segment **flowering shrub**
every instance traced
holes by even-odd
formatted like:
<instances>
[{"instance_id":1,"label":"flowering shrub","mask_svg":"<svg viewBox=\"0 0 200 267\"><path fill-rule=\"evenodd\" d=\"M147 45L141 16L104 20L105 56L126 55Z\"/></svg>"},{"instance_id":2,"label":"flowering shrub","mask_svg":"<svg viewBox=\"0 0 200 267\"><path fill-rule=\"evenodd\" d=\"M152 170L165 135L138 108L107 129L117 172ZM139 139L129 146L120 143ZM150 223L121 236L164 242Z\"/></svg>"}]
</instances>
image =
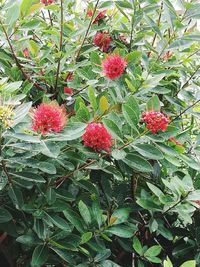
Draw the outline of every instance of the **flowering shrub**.
<instances>
[{"instance_id":1,"label":"flowering shrub","mask_svg":"<svg viewBox=\"0 0 200 267\"><path fill-rule=\"evenodd\" d=\"M8 266L27 267L121 267L152 267L161 266L192 267L200 265L199 239L200 217L200 168L199 159L200 149L199 126L199 73L200 35L196 25L200 10L199 1L175 1L178 5L178 12L170 0L117 1L93 0L88 1L60 0L23 0L19 1L3 0L1 4L0 29L1 38L0 59L1 70L0 85L0 243L0 260L6 259ZM6 262L0 263L1 266L6 267Z\"/></svg>"}]
</instances>

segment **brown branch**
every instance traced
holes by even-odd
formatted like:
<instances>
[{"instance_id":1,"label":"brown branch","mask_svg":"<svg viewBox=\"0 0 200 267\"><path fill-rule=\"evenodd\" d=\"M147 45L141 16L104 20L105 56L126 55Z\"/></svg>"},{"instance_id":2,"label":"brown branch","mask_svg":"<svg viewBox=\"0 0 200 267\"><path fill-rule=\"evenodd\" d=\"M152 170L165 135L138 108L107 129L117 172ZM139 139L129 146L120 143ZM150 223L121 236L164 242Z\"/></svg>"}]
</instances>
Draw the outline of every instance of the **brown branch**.
<instances>
[{"instance_id":1,"label":"brown branch","mask_svg":"<svg viewBox=\"0 0 200 267\"><path fill-rule=\"evenodd\" d=\"M94 8L92 17L91 18L90 22L86 31L85 35L78 51L76 57L75 55L75 60L76 62L79 57L81 52L81 50L86 40L90 29L95 15L97 8L98 5L100 0L97 0L97 1Z\"/></svg>"},{"instance_id":2,"label":"brown branch","mask_svg":"<svg viewBox=\"0 0 200 267\"><path fill-rule=\"evenodd\" d=\"M92 161L83 164L79 166L76 170L69 173L68 175L60 177L59 179L54 182L54 186L55 184L56 188L58 188L62 185L64 181L71 177L74 173L74 172L82 170L91 165L92 165L92 164L97 162L97 160L90 160ZM130 145L134 140L130 140L132 141L129 141L123 145L118 148L118 150L121 150ZM140 137L144 135L147 131L146 129L144 132L138 135L135 139L135 140ZM99 159L102 159L108 156L108 154L104 154L100 156Z\"/></svg>"},{"instance_id":3,"label":"brown branch","mask_svg":"<svg viewBox=\"0 0 200 267\"><path fill-rule=\"evenodd\" d=\"M187 192L187 194L177 202L166 210L167 211L164 211L162 215L163 215L167 213L172 209L185 200L192 191L188 191L190 192Z\"/></svg>"},{"instance_id":4,"label":"brown branch","mask_svg":"<svg viewBox=\"0 0 200 267\"><path fill-rule=\"evenodd\" d=\"M62 54L63 38L63 29L64 13L63 4L63 0L60 0L61 10L61 14L60 29L60 37L59 52ZM60 68L62 55L61 55L60 56L58 60L57 70L56 75L55 90L55 93L57 93L58 80L59 78Z\"/></svg>"},{"instance_id":5,"label":"brown branch","mask_svg":"<svg viewBox=\"0 0 200 267\"><path fill-rule=\"evenodd\" d=\"M38 89L42 91L45 91L45 89L38 84L33 81L26 73L23 69L23 67L20 63L16 55L13 47L10 40L6 30L2 22L0 20L0 24L2 28L4 33L9 46L14 59L17 66L20 70L25 80L27 80L32 83L33 83L34 86Z\"/></svg>"},{"instance_id":6,"label":"brown branch","mask_svg":"<svg viewBox=\"0 0 200 267\"><path fill-rule=\"evenodd\" d=\"M163 7L163 3L162 1L161 6L158 19L157 25L159 28L161 19ZM155 33L153 38L151 46L153 47L157 37L157 33ZM150 51L148 54L148 57L150 57L151 53Z\"/></svg>"}]
</instances>

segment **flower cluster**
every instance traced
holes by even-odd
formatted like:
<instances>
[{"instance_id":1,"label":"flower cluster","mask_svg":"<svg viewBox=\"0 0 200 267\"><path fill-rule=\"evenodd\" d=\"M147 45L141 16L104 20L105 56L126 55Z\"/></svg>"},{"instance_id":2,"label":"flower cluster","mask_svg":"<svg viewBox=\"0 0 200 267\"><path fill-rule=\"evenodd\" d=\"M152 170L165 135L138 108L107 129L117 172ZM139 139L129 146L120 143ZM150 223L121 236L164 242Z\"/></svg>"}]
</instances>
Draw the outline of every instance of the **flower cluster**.
<instances>
[{"instance_id":1,"label":"flower cluster","mask_svg":"<svg viewBox=\"0 0 200 267\"><path fill-rule=\"evenodd\" d=\"M13 112L11 107L7 106L0 106L0 127L2 127L6 129L10 128L13 122L14 112Z\"/></svg>"},{"instance_id":2,"label":"flower cluster","mask_svg":"<svg viewBox=\"0 0 200 267\"><path fill-rule=\"evenodd\" d=\"M152 132L154 134L155 134L159 131L166 131L169 124L169 118L164 115L163 113L155 111L151 111L147 112L143 112L142 117L143 120L146 124L146 128Z\"/></svg>"},{"instance_id":3,"label":"flower cluster","mask_svg":"<svg viewBox=\"0 0 200 267\"><path fill-rule=\"evenodd\" d=\"M50 102L52 103L43 103L38 106L33 112L32 117L32 129L36 132L40 133L43 135L45 135L52 132L58 133L63 129L66 124L67 120L66 112L64 108L56 103L54 102Z\"/></svg>"},{"instance_id":4,"label":"flower cluster","mask_svg":"<svg viewBox=\"0 0 200 267\"><path fill-rule=\"evenodd\" d=\"M107 52L110 46L111 40L111 38L109 34L104 32L97 32L94 38L94 44L100 48L103 52Z\"/></svg>"},{"instance_id":5,"label":"flower cluster","mask_svg":"<svg viewBox=\"0 0 200 267\"><path fill-rule=\"evenodd\" d=\"M41 0L40 2L43 4L48 5L52 4L54 1L55 0Z\"/></svg>"},{"instance_id":6,"label":"flower cluster","mask_svg":"<svg viewBox=\"0 0 200 267\"><path fill-rule=\"evenodd\" d=\"M124 72L127 65L127 61L119 55L115 54L110 54L112 55L108 55L106 59L102 62L103 73L104 73L106 77L112 80L118 78L123 75Z\"/></svg>"},{"instance_id":7,"label":"flower cluster","mask_svg":"<svg viewBox=\"0 0 200 267\"><path fill-rule=\"evenodd\" d=\"M88 127L87 125L84 135L83 133L82 139L84 143L84 145L91 148L96 151L104 150L109 152L112 145L112 137L102 123L93 123L95 122L88 124Z\"/></svg>"}]
</instances>

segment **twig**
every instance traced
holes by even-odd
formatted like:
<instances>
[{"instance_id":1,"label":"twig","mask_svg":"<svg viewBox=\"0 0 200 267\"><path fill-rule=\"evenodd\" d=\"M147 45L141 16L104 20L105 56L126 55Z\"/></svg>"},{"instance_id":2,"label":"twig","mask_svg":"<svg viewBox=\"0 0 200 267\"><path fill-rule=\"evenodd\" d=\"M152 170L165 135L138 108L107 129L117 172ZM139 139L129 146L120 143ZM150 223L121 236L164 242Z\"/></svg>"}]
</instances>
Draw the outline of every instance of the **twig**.
<instances>
[{"instance_id":1,"label":"twig","mask_svg":"<svg viewBox=\"0 0 200 267\"><path fill-rule=\"evenodd\" d=\"M157 25L159 28L161 19L163 7L163 3L162 1L161 6L158 19ZM155 33L153 38L151 46L152 46L153 49L153 47L157 37L157 33ZM148 57L150 57L151 53L150 51L148 54Z\"/></svg>"},{"instance_id":2,"label":"twig","mask_svg":"<svg viewBox=\"0 0 200 267\"><path fill-rule=\"evenodd\" d=\"M55 184L56 188L58 188L62 185L64 181L71 177L74 173L74 172L82 170L91 165L94 163L95 163L98 161L95 159L87 163L85 163L79 166L76 170L71 172L67 175L59 178L59 179L54 182L54 186ZM134 142L134 140L130 140L132 141L129 141L123 145L118 148L118 150L122 150L124 148L128 146L133 142ZM144 135L147 131L146 129L144 132L138 135L135 139L135 140L140 137ZM108 154L103 154L103 155L98 158L101 159L102 159L108 156Z\"/></svg>"},{"instance_id":3,"label":"twig","mask_svg":"<svg viewBox=\"0 0 200 267\"><path fill-rule=\"evenodd\" d=\"M184 110L177 116L170 122L173 122L174 121L181 116L188 110L193 107L200 102L200 99L196 101L191 105Z\"/></svg>"},{"instance_id":4,"label":"twig","mask_svg":"<svg viewBox=\"0 0 200 267\"><path fill-rule=\"evenodd\" d=\"M165 215L167 213L179 204L187 198L188 196L192 191L188 191L190 192L187 192L187 194L177 202L166 210L167 211L164 211L162 215Z\"/></svg>"},{"instance_id":5,"label":"twig","mask_svg":"<svg viewBox=\"0 0 200 267\"><path fill-rule=\"evenodd\" d=\"M14 59L17 66L20 70L24 78L30 82L33 83L34 86L38 89L42 91L45 91L45 89L38 84L33 81L25 72L23 69L23 67L20 63L16 55L13 47L10 40L6 30L1 20L0 23L0 24L2 28L5 35L7 41L12 53Z\"/></svg>"},{"instance_id":6,"label":"twig","mask_svg":"<svg viewBox=\"0 0 200 267\"><path fill-rule=\"evenodd\" d=\"M61 14L60 29L60 40L59 49L60 53L62 53L63 39L63 23L64 19L63 12L64 14L63 4L63 0L60 0L61 8ZM57 70L56 75L55 90L56 93L57 91L58 81L60 70L61 60L62 56L61 54L58 60Z\"/></svg>"},{"instance_id":7,"label":"twig","mask_svg":"<svg viewBox=\"0 0 200 267\"><path fill-rule=\"evenodd\" d=\"M89 24L84 37L79 49L76 56L75 55L75 60L76 62L79 57L81 52L81 50L86 40L90 29L95 15L97 8L98 5L100 0L97 0L96 4L93 11L93 15L92 16Z\"/></svg>"}]
</instances>

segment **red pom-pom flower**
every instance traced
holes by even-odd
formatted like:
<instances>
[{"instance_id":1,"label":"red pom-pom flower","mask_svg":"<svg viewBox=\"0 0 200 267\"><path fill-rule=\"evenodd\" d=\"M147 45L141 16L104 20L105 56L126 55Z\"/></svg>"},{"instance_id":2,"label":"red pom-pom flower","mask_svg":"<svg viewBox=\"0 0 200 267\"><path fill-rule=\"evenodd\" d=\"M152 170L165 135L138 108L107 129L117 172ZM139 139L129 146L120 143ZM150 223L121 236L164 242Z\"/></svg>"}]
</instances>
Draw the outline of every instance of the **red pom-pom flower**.
<instances>
[{"instance_id":1,"label":"red pom-pom flower","mask_svg":"<svg viewBox=\"0 0 200 267\"><path fill-rule=\"evenodd\" d=\"M96 123L94 122L87 125L85 132L82 137L82 141L83 140L85 146L89 147L96 151L104 150L108 152L109 152L112 145L112 137L102 123Z\"/></svg>"},{"instance_id":2,"label":"red pom-pom flower","mask_svg":"<svg viewBox=\"0 0 200 267\"><path fill-rule=\"evenodd\" d=\"M124 72L127 65L127 61L119 55L115 54L110 54L112 55L108 55L106 59L102 62L103 73L104 73L106 77L112 80L118 78L123 75Z\"/></svg>"},{"instance_id":3,"label":"red pom-pom flower","mask_svg":"<svg viewBox=\"0 0 200 267\"><path fill-rule=\"evenodd\" d=\"M107 52L110 46L111 40L111 38L109 34L104 32L97 32L94 38L94 44L100 48L103 52Z\"/></svg>"},{"instance_id":4,"label":"red pom-pom flower","mask_svg":"<svg viewBox=\"0 0 200 267\"><path fill-rule=\"evenodd\" d=\"M36 109L34 109L32 116L32 129L36 132L43 134L41 135L45 135L48 133L53 133L51 132L59 133L63 129L66 124L67 120L67 116L64 107L60 106L56 103L54 102L50 102L52 103L43 103L39 105Z\"/></svg>"},{"instance_id":5,"label":"red pom-pom flower","mask_svg":"<svg viewBox=\"0 0 200 267\"><path fill-rule=\"evenodd\" d=\"M169 124L169 118L164 115L163 113L155 111L150 111L148 112L143 112L142 117L143 120L146 124L146 128L152 132L154 134L155 134L159 131L165 132L166 131Z\"/></svg>"}]
</instances>

